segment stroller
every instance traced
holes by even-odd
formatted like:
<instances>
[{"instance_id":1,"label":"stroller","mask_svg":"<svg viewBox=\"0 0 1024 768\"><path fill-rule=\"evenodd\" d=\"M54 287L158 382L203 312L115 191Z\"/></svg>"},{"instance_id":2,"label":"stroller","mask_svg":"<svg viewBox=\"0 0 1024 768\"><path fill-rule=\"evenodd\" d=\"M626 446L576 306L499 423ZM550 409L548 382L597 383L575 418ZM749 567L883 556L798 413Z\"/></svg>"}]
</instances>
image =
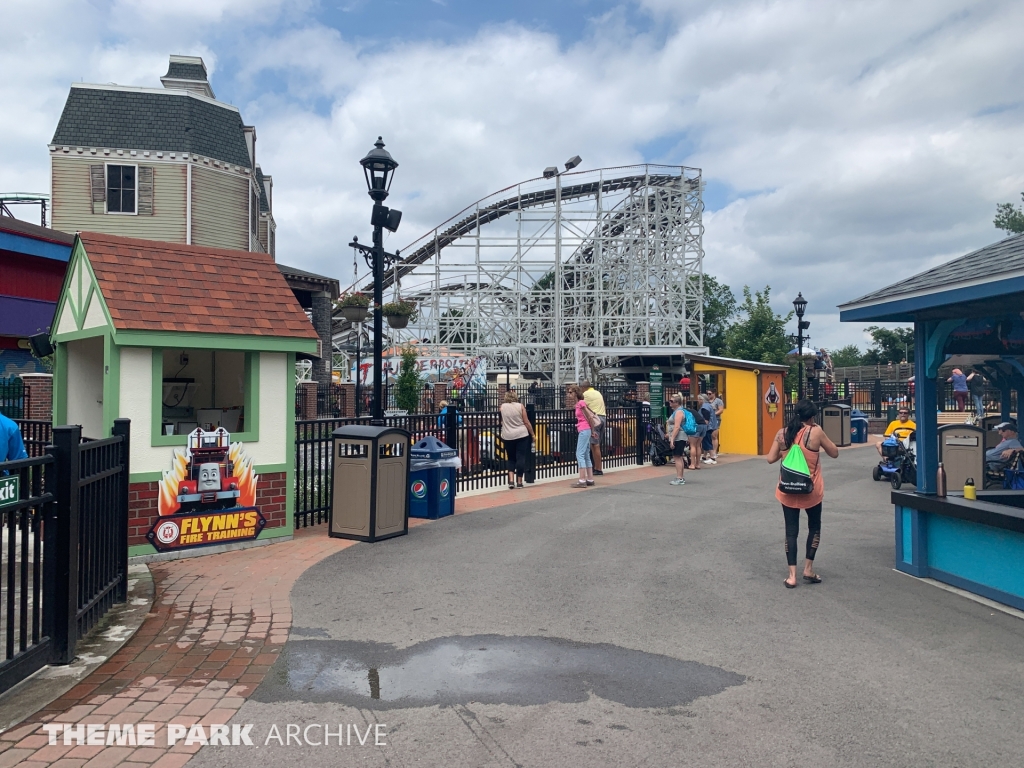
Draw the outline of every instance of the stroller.
<instances>
[{"instance_id":1,"label":"stroller","mask_svg":"<svg viewBox=\"0 0 1024 768\"><path fill-rule=\"evenodd\" d=\"M660 424L647 423L646 434L648 446L648 455L653 466L663 466L673 460L673 451L669 440ZM689 445L685 435L680 434L680 438L685 441L685 449L686 462L689 463Z\"/></svg>"},{"instance_id":2,"label":"stroller","mask_svg":"<svg viewBox=\"0 0 1024 768\"><path fill-rule=\"evenodd\" d=\"M878 481L887 478L895 491L905 482L916 485L917 475L915 449L914 441L917 434L912 431L902 440L893 435L885 438L881 444L882 460L873 470L872 474L873 480Z\"/></svg>"}]
</instances>

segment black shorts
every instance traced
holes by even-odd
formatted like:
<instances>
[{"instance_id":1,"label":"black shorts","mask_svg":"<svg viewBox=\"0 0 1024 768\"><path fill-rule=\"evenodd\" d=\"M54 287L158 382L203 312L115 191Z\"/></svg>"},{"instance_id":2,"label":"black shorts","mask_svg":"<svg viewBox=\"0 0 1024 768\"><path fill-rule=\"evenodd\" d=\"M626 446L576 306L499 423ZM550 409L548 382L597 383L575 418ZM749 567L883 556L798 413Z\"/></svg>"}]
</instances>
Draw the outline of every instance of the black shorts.
<instances>
[{"instance_id":1,"label":"black shorts","mask_svg":"<svg viewBox=\"0 0 1024 768\"><path fill-rule=\"evenodd\" d=\"M684 457L687 444L687 436L681 432L673 446L673 457Z\"/></svg>"}]
</instances>

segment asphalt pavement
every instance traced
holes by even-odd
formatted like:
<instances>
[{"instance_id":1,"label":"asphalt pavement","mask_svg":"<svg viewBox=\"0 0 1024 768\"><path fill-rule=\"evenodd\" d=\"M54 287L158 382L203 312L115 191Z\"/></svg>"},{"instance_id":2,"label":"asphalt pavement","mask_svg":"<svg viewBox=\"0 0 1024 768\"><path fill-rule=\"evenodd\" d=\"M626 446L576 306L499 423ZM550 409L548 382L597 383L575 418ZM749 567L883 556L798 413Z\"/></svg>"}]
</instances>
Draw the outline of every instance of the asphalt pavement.
<instances>
[{"instance_id":1,"label":"asphalt pavement","mask_svg":"<svg viewBox=\"0 0 1024 768\"><path fill-rule=\"evenodd\" d=\"M824 582L786 591L782 512L772 493L778 470L757 459L687 473L687 485L673 488L665 477L466 514L413 529L407 537L347 549L308 569L292 590L293 626L285 652L232 722L253 724L254 749L203 747L189 766L703 766L982 766L1018 764L1024 759L1024 621L893 570L893 513L887 486L869 479L877 455L860 447L824 461L826 492L821 546L816 567ZM323 738L323 724L342 729L343 746L310 746Z\"/></svg>"}]
</instances>

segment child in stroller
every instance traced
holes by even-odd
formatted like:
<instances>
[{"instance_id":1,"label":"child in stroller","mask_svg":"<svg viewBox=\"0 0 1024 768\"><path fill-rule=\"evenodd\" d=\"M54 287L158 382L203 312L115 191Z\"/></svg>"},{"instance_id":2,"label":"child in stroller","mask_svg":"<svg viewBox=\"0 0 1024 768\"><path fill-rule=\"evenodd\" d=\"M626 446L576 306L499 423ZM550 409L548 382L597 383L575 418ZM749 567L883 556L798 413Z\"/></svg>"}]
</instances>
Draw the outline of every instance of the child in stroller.
<instances>
[{"instance_id":1,"label":"child in stroller","mask_svg":"<svg viewBox=\"0 0 1024 768\"><path fill-rule=\"evenodd\" d=\"M884 478L888 479L894 490L898 490L904 482L916 485L917 474L916 465L916 431L911 431L902 439L894 433L883 440L880 446L882 461L873 469L872 476L875 481L879 481Z\"/></svg>"},{"instance_id":2,"label":"child in stroller","mask_svg":"<svg viewBox=\"0 0 1024 768\"><path fill-rule=\"evenodd\" d=\"M647 423L646 434L648 446L648 455L653 466L663 466L673 460L673 451L669 440L661 425L656 423ZM689 445L687 444L684 449L687 463L689 462Z\"/></svg>"}]
</instances>

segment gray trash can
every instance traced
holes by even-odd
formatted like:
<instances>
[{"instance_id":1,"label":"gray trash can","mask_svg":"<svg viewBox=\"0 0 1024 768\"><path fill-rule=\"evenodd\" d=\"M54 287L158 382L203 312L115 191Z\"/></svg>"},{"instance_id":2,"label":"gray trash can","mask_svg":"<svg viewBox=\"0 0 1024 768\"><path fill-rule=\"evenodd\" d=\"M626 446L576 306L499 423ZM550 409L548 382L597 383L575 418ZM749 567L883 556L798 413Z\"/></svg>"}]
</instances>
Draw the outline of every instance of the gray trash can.
<instances>
[{"instance_id":1,"label":"gray trash can","mask_svg":"<svg viewBox=\"0 0 1024 768\"><path fill-rule=\"evenodd\" d=\"M948 492L954 494L961 493L967 479L972 478L979 489L984 488L985 472L985 434L981 427L965 424L948 424L938 427L939 459L943 464L946 475Z\"/></svg>"},{"instance_id":2,"label":"gray trash can","mask_svg":"<svg viewBox=\"0 0 1024 768\"><path fill-rule=\"evenodd\" d=\"M837 447L847 446L851 445L851 406L840 403L825 405L822 414L822 429Z\"/></svg>"},{"instance_id":3,"label":"gray trash can","mask_svg":"<svg viewBox=\"0 0 1024 768\"><path fill-rule=\"evenodd\" d=\"M333 493L329 519L329 536L371 542L407 534L409 513L408 502L410 433L399 428L350 424L333 431L332 464Z\"/></svg>"}]
</instances>

